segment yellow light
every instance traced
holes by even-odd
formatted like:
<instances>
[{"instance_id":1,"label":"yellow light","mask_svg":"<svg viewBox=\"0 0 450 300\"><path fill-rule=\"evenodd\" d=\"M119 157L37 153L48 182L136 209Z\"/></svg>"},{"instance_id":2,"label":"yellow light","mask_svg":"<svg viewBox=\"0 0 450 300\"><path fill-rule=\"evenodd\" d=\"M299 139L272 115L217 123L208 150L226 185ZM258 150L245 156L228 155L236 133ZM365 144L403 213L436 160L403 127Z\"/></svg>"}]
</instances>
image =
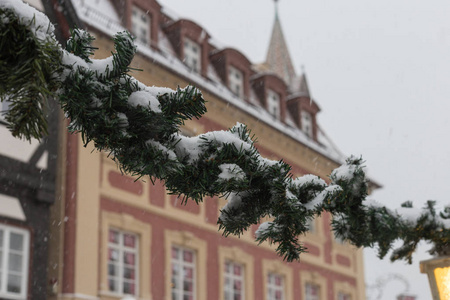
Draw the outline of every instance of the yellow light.
<instances>
[{"instance_id":1,"label":"yellow light","mask_svg":"<svg viewBox=\"0 0 450 300\"><path fill-rule=\"evenodd\" d=\"M439 292L439 294L442 300L450 300L450 267L445 267L443 268L436 268L434 271L437 285Z\"/></svg>"},{"instance_id":2,"label":"yellow light","mask_svg":"<svg viewBox=\"0 0 450 300\"><path fill-rule=\"evenodd\" d=\"M429 260L423 261L420 263L421 273L427 273L433 298L433 300L450 300L450 256L439 256Z\"/></svg>"}]
</instances>

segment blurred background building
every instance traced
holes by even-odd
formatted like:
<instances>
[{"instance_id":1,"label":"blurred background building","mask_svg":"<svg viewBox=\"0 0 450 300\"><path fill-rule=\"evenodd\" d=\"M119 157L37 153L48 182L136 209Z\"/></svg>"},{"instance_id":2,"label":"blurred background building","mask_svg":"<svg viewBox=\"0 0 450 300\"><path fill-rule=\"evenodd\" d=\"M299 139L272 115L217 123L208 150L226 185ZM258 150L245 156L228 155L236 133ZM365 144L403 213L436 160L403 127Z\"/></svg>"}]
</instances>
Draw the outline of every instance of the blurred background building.
<instances>
[{"instance_id":1,"label":"blurred background building","mask_svg":"<svg viewBox=\"0 0 450 300\"><path fill-rule=\"evenodd\" d=\"M273 246L254 243L256 224L240 237L223 238L216 224L220 208L224 205L225 199L208 198L200 205L189 202L184 206L176 196L168 195L161 183L152 184L149 179L138 180L122 174L107 153L95 152L91 146L85 148L79 135L69 135L62 122L51 126L62 131L49 137L43 145L12 146L17 142L11 138L11 153L0 156L1 179L9 180L0 191L2 199L15 203L7 207L16 207L14 212L0 214L0 256L15 255L17 264L0 264L1 279L0 298L29 299L55 299L121 299L126 296L142 299L213 299L280 300L284 299L333 300L365 299L362 251L334 238L330 227L331 215L324 214L309 225L311 229L309 234L301 238L310 253L302 255L301 262L287 263L277 256ZM94 1L60 1L32 1L38 8L43 9L58 26L61 40L68 37L68 28L75 24L86 29L95 36L96 58L105 58L113 52L112 34L129 29L136 37L138 52L132 66L145 70L131 74L145 84L174 88L191 84L199 88L207 101L208 112L202 119L187 122L181 131L186 135L194 135L213 130L225 130L239 122L247 124L258 138L257 147L263 156L276 160L283 159L292 166L293 175L315 174L326 180L331 171L343 162L343 157L316 121L320 106L311 96L305 72L296 75L279 19L276 13L272 31L269 45L265 63L252 63L236 48L224 47L194 20L184 19L154 0ZM30 172L42 181L34 184L32 179L18 184L3 170L21 162L19 179ZM30 153L3 164L3 157L13 157L14 149L28 148ZM16 292L9 292L5 279L7 275ZM22 246L10 246L12 240L22 240ZM46 160L53 163L46 167L36 166Z\"/></svg>"}]
</instances>

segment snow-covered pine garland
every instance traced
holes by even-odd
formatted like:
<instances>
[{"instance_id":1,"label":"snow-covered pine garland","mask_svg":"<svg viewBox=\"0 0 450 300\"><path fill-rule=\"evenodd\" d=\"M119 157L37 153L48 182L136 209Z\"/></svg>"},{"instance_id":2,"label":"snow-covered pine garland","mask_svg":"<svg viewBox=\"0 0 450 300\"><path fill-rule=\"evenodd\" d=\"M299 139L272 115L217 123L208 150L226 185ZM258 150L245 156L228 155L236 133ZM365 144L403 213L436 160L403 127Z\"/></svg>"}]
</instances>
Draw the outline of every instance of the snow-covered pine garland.
<instances>
[{"instance_id":1,"label":"snow-covered pine garland","mask_svg":"<svg viewBox=\"0 0 450 300\"><path fill-rule=\"evenodd\" d=\"M262 218L269 217L271 221L262 223L256 233L256 240L261 243L267 241L278 245L277 252L288 261L296 260L306 250L297 239L308 231L308 222L325 211L333 215L332 226L336 235L358 246L371 247L377 246L381 257L385 256L395 240L403 240L403 245L392 252L391 260L403 259L410 260L419 241L424 240L433 243L435 252L442 253L448 248L450 237L450 205L440 212L436 212L434 202L429 201L423 210L416 211L406 202L400 213L366 201L367 185L361 159L352 157L342 166L330 173L330 184L312 174L293 179L290 166L282 161L272 161L262 157L254 146L254 140L246 126L239 123L228 131L209 132L195 137L186 137L179 134L179 127L186 120L200 117L207 111L201 92L192 86L174 91L166 88L148 87L128 75L129 65L136 51L132 38L127 32L114 35L115 53L105 60L89 59L95 49L91 47L92 36L81 30L74 30L65 50L53 38L53 27L45 16L17 0L3 0L0 6L0 99L10 101L12 109L5 115L13 135L27 139L41 137L47 130L44 116L45 98L51 95L57 98L70 121L69 131L81 133L86 144L92 141L97 149L107 151L125 173L140 177L145 175L162 180L170 192L181 196L184 202L191 199L199 203L207 196L221 196L228 200L217 221L225 236L241 234L253 224L258 224Z\"/></svg>"},{"instance_id":2,"label":"snow-covered pine garland","mask_svg":"<svg viewBox=\"0 0 450 300\"><path fill-rule=\"evenodd\" d=\"M9 110L5 117L12 135L29 140L33 137L37 138L47 133L47 124L44 111L46 98L56 89L60 82L53 77L61 71L61 49L54 36L54 28L45 15L19 1L2 0L0 4L0 91L1 101L10 100Z\"/></svg>"}]
</instances>

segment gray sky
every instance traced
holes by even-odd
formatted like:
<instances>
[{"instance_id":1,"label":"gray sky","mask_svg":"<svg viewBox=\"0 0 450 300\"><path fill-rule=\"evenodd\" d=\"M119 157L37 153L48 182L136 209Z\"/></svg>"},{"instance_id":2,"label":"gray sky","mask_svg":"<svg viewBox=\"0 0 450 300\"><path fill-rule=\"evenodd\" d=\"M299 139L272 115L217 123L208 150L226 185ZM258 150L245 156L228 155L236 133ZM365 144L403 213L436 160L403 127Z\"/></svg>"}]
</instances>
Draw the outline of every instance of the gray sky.
<instances>
[{"instance_id":1,"label":"gray sky","mask_svg":"<svg viewBox=\"0 0 450 300\"><path fill-rule=\"evenodd\" d=\"M383 185L383 189L374 193L371 197L391 208L398 207L403 201L412 200L419 208L429 199L438 200L443 204L449 204L450 185L446 182L450 159L448 155L450 127L446 119L450 109L450 58L450 2L441 0L430 1L416 0L348 0L332 1L280 0L279 13L284 32L293 61L298 73L301 65L305 66L311 93L322 109L318 119L321 126L344 153L362 155L366 160L370 176ZM160 0L162 4L181 16L192 19L205 27L209 34L226 45L240 49L253 62L260 62L264 60L274 18L274 3L269 0ZM366 281L371 285L377 277L392 273L400 274L409 280L411 294L417 294L419 300L426 300L431 298L426 275L419 273L419 261L430 257L424 252L429 248L426 244L415 258L412 266L407 266L402 261L392 264L386 259L380 262L371 251L365 251L366 269ZM383 299L392 299L406 288L402 282L394 280L385 286ZM369 291L373 298L377 294Z\"/></svg>"}]
</instances>

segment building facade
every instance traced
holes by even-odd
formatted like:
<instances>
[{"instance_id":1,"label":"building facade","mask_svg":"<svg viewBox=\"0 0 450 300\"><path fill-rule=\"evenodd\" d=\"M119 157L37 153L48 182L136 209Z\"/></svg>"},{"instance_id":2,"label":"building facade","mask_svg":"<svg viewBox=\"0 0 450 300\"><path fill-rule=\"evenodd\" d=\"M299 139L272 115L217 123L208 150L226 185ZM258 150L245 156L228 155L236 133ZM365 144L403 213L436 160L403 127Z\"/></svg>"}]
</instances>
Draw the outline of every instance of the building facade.
<instances>
[{"instance_id":1,"label":"building facade","mask_svg":"<svg viewBox=\"0 0 450 300\"><path fill-rule=\"evenodd\" d=\"M42 300L46 299L47 283L48 254L50 239L50 209L55 200L57 173L57 146L59 109L54 101L49 98L47 110L47 119L49 126L49 134L41 140L24 141L13 137L7 127L8 125L4 114L9 108L10 103L6 101L0 102L0 299L33 299ZM41 3L33 3L39 9L44 9Z\"/></svg>"},{"instance_id":2,"label":"building facade","mask_svg":"<svg viewBox=\"0 0 450 300\"><path fill-rule=\"evenodd\" d=\"M239 238L222 236L216 223L225 199L207 198L200 206L190 201L184 206L176 196L167 194L162 184L146 178L137 180L121 173L106 153L94 151L91 145L84 147L79 135L63 136L62 144L66 146L61 157L61 200L56 203L52 212L52 222L61 226L52 227L53 245L50 252L49 280L53 285L51 299L121 299L128 296L140 299L208 300L212 299L279 300L285 299L322 300L346 300L365 299L362 251L336 240L330 230L331 215L325 214L310 224L311 233L301 238L310 252L301 256L301 262L287 263L277 256L273 247L267 244L257 245L254 241L256 224ZM208 113L199 120L187 121L181 132L187 135L194 135L213 130L224 130L240 122L246 124L258 138L257 147L263 156L276 160L283 159L291 165L294 176L312 173L326 179L332 170L341 164L342 158L317 123L318 105L310 95L305 74L295 75L278 16L276 16L266 63L254 64L237 49L219 47L204 29L193 21L178 17L155 0L93 1L73 0L73 7L89 32L95 36L96 58L106 58L113 49L111 34L128 28L135 36L139 49L132 66L145 71L131 74L145 84L175 88L193 84L201 90L207 102Z\"/></svg>"},{"instance_id":3,"label":"building facade","mask_svg":"<svg viewBox=\"0 0 450 300\"><path fill-rule=\"evenodd\" d=\"M0 136L1 140L0 151L0 299L45 299L46 284L46 276L49 241L49 226L50 206L55 202L55 161L54 144L48 140L41 143L35 142L31 143L13 138L0 116Z\"/></svg>"},{"instance_id":4,"label":"building facade","mask_svg":"<svg viewBox=\"0 0 450 300\"><path fill-rule=\"evenodd\" d=\"M59 161L60 151L65 151L65 146L58 143L60 136L64 131L60 126L62 118L58 103L52 99L47 99L45 110L48 124L48 135L39 140L24 141L13 137L9 131L4 113L8 110L10 105L8 101L0 102L0 257L0 299L31 299L42 300L47 299L48 293L53 287L53 282L49 282L48 270L54 266L49 259L49 252L54 246L54 230L50 230L51 227L57 228L61 225L50 221L51 210L54 204L59 202L61 181L60 173L63 162ZM50 1L26 0L27 3L38 10L47 14L52 22L58 24L55 34L60 43L68 38L68 29L76 24L83 25L77 21L76 15L69 1L56 5Z\"/></svg>"}]
</instances>

